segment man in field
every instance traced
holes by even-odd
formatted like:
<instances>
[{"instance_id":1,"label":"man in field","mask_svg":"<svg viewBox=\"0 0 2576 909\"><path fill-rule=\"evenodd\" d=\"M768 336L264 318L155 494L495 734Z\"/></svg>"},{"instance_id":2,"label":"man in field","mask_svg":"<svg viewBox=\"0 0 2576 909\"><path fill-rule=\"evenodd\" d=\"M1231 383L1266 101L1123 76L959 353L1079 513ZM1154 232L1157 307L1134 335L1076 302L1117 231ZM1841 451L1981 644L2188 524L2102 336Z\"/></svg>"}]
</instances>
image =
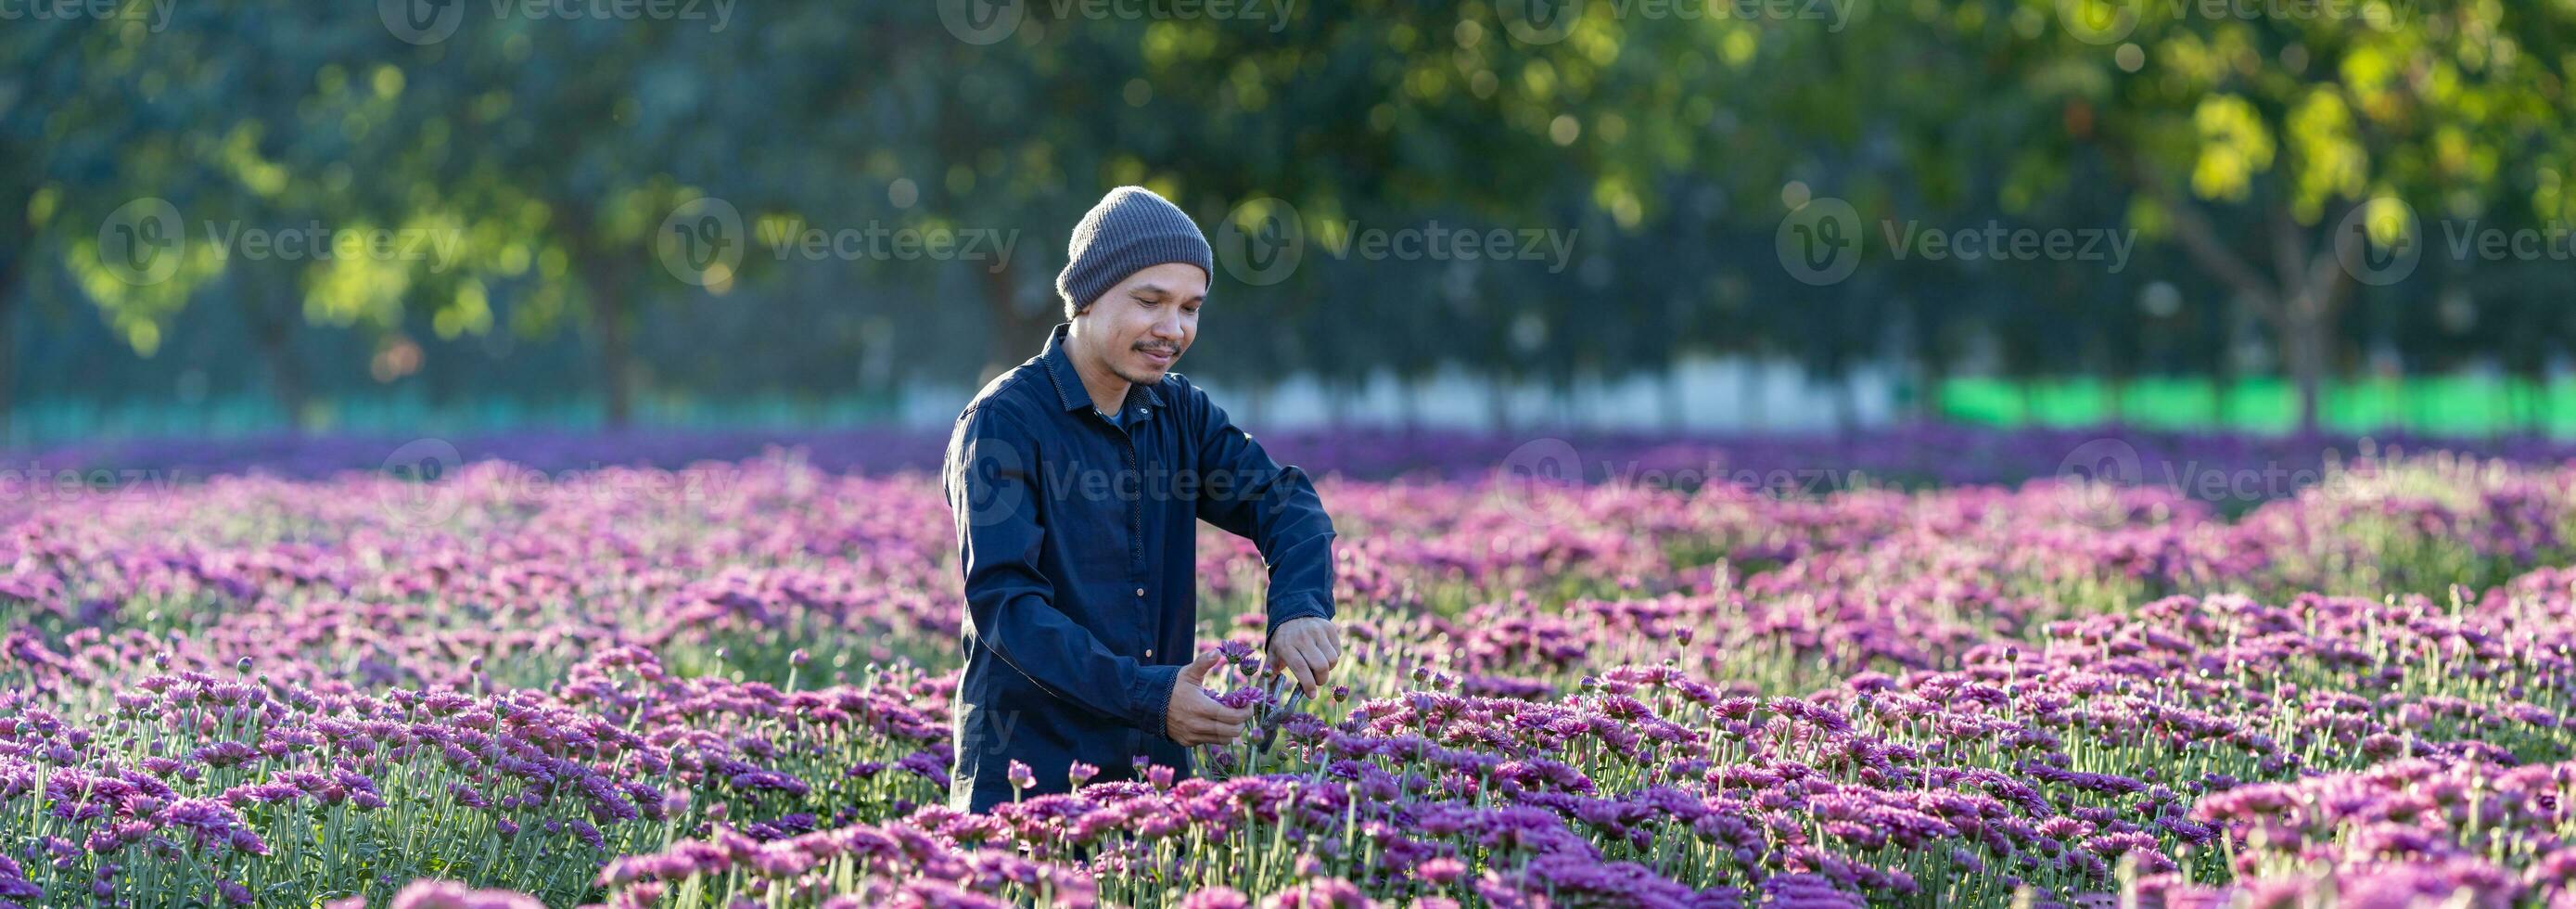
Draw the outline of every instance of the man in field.
<instances>
[{"instance_id":1,"label":"man in field","mask_svg":"<svg viewBox=\"0 0 2576 909\"><path fill-rule=\"evenodd\" d=\"M1199 519L1255 541L1269 569L1267 652L1271 665L1289 671L1312 697L1340 658L1333 588L1332 525L1306 475L1280 466L1200 390L1171 368L1193 342L1212 273L1211 246L1185 213L1148 189L1123 186L1107 194L1073 229L1069 261L1056 281L1068 313L1037 356L990 382L958 416L945 460L944 487L956 520L967 607L961 642L966 669L952 708L957 734L950 803L977 811L1014 799L1008 765L1022 761L1034 770L1032 794L1066 791L1074 762L1099 767L1101 781L1131 777L1136 756L1189 773L1189 745L1231 743L1241 732L1249 711L1224 707L1199 686L1215 656L1196 657L1195 525Z\"/></svg>"}]
</instances>

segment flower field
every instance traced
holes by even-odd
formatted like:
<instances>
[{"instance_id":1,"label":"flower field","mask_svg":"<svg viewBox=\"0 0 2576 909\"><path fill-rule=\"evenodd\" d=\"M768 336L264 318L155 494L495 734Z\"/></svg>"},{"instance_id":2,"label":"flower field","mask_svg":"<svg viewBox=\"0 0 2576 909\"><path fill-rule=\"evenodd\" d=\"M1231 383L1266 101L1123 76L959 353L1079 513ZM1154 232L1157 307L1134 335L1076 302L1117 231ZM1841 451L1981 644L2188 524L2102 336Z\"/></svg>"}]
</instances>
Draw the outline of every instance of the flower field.
<instances>
[{"instance_id":1,"label":"flower field","mask_svg":"<svg viewBox=\"0 0 2576 909\"><path fill-rule=\"evenodd\" d=\"M1773 495L1728 484L1552 486L1498 479L1329 480L1347 657L1331 694L1288 711L1274 742L1206 752L1200 777L1099 783L969 816L945 808L959 605L952 524L934 475L830 470L787 456L551 476L493 460L425 484L363 471L308 478L226 474L169 486L0 506L0 906L1152 906L2545 905L2576 902L2576 468L2434 455L2346 464L2315 486L2234 513L2171 489L2058 482ZM1262 567L1248 543L1208 529L1201 545L1201 641L1233 658L1210 685L1235 699L1270 698L1258 661Z\"/></svg>"}]
</instances>

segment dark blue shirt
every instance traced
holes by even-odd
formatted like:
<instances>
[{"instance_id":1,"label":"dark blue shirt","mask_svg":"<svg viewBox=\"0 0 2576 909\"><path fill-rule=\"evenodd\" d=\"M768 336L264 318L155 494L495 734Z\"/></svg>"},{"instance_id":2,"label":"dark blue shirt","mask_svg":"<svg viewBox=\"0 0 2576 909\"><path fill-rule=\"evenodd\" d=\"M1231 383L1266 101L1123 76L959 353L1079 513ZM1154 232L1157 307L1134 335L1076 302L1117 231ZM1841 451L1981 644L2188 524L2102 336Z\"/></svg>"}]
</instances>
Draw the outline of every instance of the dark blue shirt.
<instances>
[{"instance_id":1,"label":"dark blue shirt","mask_svg":"<svg viewBox=\"0 0 2576 909\"><path fill-rule=\"evenodd\" d=\"M951 710L957 733L950 803L978 811L1012 799L1006 768L1015 759L1033 768L1036 794L1066 791L1071 762L1100 767L1099 781L1131 777L1134 755L1190 773L1188 749L1165 737L1164 712L1176 675L1194 656L1197 618L1196 523L1200 519L1255 542L1268 568L1267 623L1271 630L1296 617L1333 617L1333 528L1307 475L1280 465L1181 374L1129 389L1117 426L1096 408L1063 348L1069 325L1058 325L1040 354L989 383L959 415L945 460L943 486L956 520L967 610L960 641L966 668Z\"/></svg>"}]
</instances>

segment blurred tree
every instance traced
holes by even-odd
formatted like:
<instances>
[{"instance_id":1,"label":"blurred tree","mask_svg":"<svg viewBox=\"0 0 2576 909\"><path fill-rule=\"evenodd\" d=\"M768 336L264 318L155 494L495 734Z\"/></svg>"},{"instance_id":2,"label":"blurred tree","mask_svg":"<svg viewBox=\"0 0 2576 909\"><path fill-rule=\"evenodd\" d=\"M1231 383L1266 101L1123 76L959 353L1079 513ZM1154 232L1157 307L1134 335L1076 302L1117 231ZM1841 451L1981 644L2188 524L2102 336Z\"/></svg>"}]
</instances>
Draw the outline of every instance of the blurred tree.
<instances>
[{"instance_id":1,"label":"blurred tree","mask_svg":"<svg viewBox=\"0 0 2576 909\"><path fill-rule=\"evenodd\" d=\"M193 72L148 65L137 53L153 37L149 19L122 15L103 20L67 16L22 18L0 31L0 130L0 234L0 427L5 427L13 400L17 338L6 336L28 292L28 275L40 258L61 257L87 286L105 287L122 309L113 311L121 333L145 352L159 341L152 314L164 310L207 270L203 260L167 263L178 268L161 278L178 286L158 288L123 282L105 270L97 256L98 238L115 230L109 216L124 210L126 227L136 226L126 193L157 186L181 155L167 129L171 111L152 103L165 95L185 96L169 106L181 112L213 105L218 99L190 81ZM159 248L148 244L121 251L137 255L132 271L140 277L154 272L148 260ZM179 226L148 219L154 233Z\"/></svg>"},{"instance_id":2,"label":"blurred tree","mask_svg":"<svg viewBox=\"0 0 2576 909\"><path fill-rule=\"evenodd\" d=\"M50 232L80 288L136 352L149 357L162 346L164 330L196 296L214 291L239 310L271 392L292 426L310 419L310 379L293 343L308 322L392 331L411 302L461 331L489 324L488 302L471 293L421 299L422 277L444 273L465 279L491 264L469 253L464 214L439 198L445 187L426 168L445 154L443 136L424 137L403 99L402 54L379 18L309 16L304 5L272 1L169 7L169 16L45 19L6 32L11 40L34 36L59 65L13 69L16 78L42 78L52 100L39 127L45 167L9 169L10 179L40 178L26 226ZM485 209L485 217L507 217L508 209Z\"/></svg>"},{"instance_id":3,"label":"blurred tree","mask_svg":"<svg viewBox=\"0 0 2576 909\"><path fill-rule=\"evenodd\" d=\"M937 4L769 3L717 24L467 9L452 31L413 35L369 9L324 15L282 0L176 6L172 19L26 20L0 35L0 198L26 214L0 221L0 318L34 286L75 286L130 349L151 354L196 298L219 301L243 360L291 418L322 410L307 399L377 391L430 357L476 356L473 368L432 365L438 389L588 387L612 424L632 418L640 398L954 380L1018 362L1061 311L1051 285L1071 223L1109 185L1142 182L1178 200L1233 257L1246 235L1301 242L1302 262L1276 276L1220 266L1204 370L1242 379L1308 372L1346 401L1386 376L1414 380L1451 365L1508 382L1612 383L1698 352L1792 357L1825 382L1892 356L1917 358L1927 386L1960 368L2033 378L2133 370L2232 371L2239 309L2265 321L2315 421L2317 389L2364 344L2428 366L2500 351L2504 369L2535 378L2565 349L2548 269L2433 266L2387 289L2358 292L2336 244L2432 244L2427 219L2488 216L2506 227L2565 217L2564 8L2362 3L2362 20L2207 17L2205 7L2042 0L1857 5L1849 22L1761 15L1667 16L1629 5L1376 1L1267 19L1099 16L1092 8L1018 4L1007 22L950 22ZM1938 261L1884 247L1882 226L1972 227L2132 225L2151 239L2124 274L2091 263ZM317 222L330 231L407 231L457 240L452 259L236 256L203 228L297 229ZM1819 198L1851 204L1865 224L1862 268L1822 287L1793 281L1774 244L1784 216ZM1367 237L1438 227L1564 240L1562 258L1473 260L1433 250L1371 255ZM888 247L802 249L812 233L978 237L980 259ZM168 213L190 242L141 280L146 218ZM587 343L564 362L482 370L564 328ZM40 259L69 280L22 280Z\"/></svg>"},{"instance_id":4,"label":"blurred tree","mask_svg":"<svg viewBox=\"0 0 2576 909\"><path fill-rule=\"evenodd\" d=\"M1951 70L1971 83L1952 87L2026 122L1995 131L1990 147L2009 148L2008 166L2038 172L2087 152L2099 153L2139 195L2130 223L2171 242L2250 305L2273 331L2298 392L2298 429L2315 432L2338 319L2359 272L2377 280L2387 273L2368 265L2433 243L2416 211L2466 217L2481 213L2500 183L2556 170L2568 157L2567 35L2576 11L2560 5L2362 3L2306 7L2313 15L2212 16L2190 4L2124 4L2098 0L2021 0L1917 10L1934 41L1959 41L1986 65ZM2562 218L2571 202L2552 190L2527 197L2524 214ZM2030 128L2054 115L2061 128Z\"/></svg>"},{"instance_id":5,"label":"blurred tree","mask_svg":"<svg viewBox=\"0 0 2576 909\"><path fill-rule=\"evenodd\" d=\"M992 331L986 376L1023 358L1062 308L1051 287L1064 237L1083 210L1110 186L1141 183L1175 199L1225 248L1230 224L1247 243L1295 244L1298 263L1278 275L1219 268L1212 295L1230 303L1211 316L1277 323L1286 330L1243 334L1237 363L1249 375L1297 364L1347 383L1382 365L1420 376L1446 358L1471 356L1487 367L1522 361L1526 351L1470 351L1419 332L1453 329L1462 312L1420 302L1435 290L1453 299L1511 292L1487 274L1538 272L1547 262L1465 262L1439 255L1392 263L1367 260L1358 233L1498 227L1579 235L1553 202L1589 182L1595 145L1619 139L1580 141L1579 117L1621 55L1614 36L1520 43L1483 7L1382 1L1328 16L1303 12L1280 20L1176 19L1144 22L1052 13L1035 4L997 40L976 44L945 33L930 7L889 7L855 34L875 63L868 91L848 93L834 120L881 125L867 174L918 193L920 218L1020 232L1020 254L981 275ZM1509 314L1464 303L1486 326L1513 324ZM1291 357L1295 350L1333 351L1326 357ZM1575 311L1563 298L1551 310Z\"/></svg>"},{"instance_id":6,"label":"blurred tree","mask_svg":"<svg viewBox=\"0 0 2576 909\"><path fill-rule=\"evenodd\" d=\"M569 318L581 320L592 336L596 382L610 426L631 420L638 374L629 345L656 266L648 244L664 215L700 192L669 175L681 167L709 174L739 160L733 152L751 141L725 113L756 105L719 103L713 83L727 72L717 40L669 23L632 23L598 19L538 22L516 16L473 21L427 48L408 76L423 114L416 127L449 143L450 151L433 170L442 182L477 187L488 199L512 201L529 216L503 221L494 240L535 261L513 327L530 334L551 331ZM693 275L719 291L731 287L730 266L723 274ZM697 53L708 66L685 65Z\"/></svg>"}]
</instances>

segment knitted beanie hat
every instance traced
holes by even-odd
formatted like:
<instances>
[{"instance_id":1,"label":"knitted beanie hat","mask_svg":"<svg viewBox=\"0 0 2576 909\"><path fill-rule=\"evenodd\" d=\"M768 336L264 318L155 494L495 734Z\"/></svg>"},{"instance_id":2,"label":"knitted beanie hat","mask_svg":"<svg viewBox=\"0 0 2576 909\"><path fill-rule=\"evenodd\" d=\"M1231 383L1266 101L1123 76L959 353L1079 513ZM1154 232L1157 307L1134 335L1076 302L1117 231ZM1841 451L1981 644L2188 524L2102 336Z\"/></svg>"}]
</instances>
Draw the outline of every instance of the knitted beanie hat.
<instances>
[{"instance_id":1,"label":"knitted beanie hat","mask_svg":"<svg viewBox=\"0 0 2576 909\"><path fill-rule=\"evenodd\" d=\"M1055 284L1063 299L1068 320L1126 278L1144 268L1175 262L1192 264L1213 277L1213 254L1209 242L1188 215L1166 199L1141 186L1122 186L1108 192L1076 225L1070 238L1068 259Z\"/></svg>"}]
</instances>

